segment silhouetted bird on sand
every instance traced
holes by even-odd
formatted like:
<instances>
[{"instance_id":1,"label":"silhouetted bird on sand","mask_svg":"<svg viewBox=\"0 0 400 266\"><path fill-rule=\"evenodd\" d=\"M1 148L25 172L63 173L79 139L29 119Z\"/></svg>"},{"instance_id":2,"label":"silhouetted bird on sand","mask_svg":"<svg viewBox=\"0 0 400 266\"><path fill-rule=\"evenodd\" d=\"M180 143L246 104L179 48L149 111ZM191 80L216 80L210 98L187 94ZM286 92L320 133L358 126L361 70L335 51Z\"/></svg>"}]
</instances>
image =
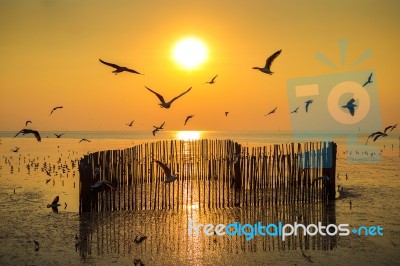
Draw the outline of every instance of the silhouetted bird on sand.
<instances>
[{"instance_id":1,"label":"silhouetted bird on sand","mask_svg":"<svg viewBox=\"0 0 400 266\"><path fill-rule=\"evenodd\" d=\"M47 205L47 208L52 208L53 212L58 213L58 206L60 206L62 205L58 203L59 201L59 196L56 196L53 201L52 203Z\"/></svg>"},{"instance_id":2,"label":"silhouetted bird on sand","mask_svg":"<svg viewBox=\"0 0 400 266\"><path fill-rule=\"evenodd\" d=\"M139 236L137 235L134 240L134 243L138 245L142 242L147 239L147 236Z\"/></svg>"},{"instance_id":3,"label":"silhouetted bird on sand","mask_svg":"<svg viewBox=\"0 0 400 266\"><path fill-rule=\"evenodd\" d=\"M194 115L191 115L187 116L185 120L184 124L185 126L188 121L190 119L194 117Z\"/></svg>"},{"instance_id":4,"label":"silhouetted bird on sand","mask_svg":"<svg viewBox=\"0 0 400 266\"><path fill-rule=\"evenodd\" d=\"M157 160L154 161L163 169L163 170L165 174L166 178L165 183L170 183L176 180L177 178L177 174L173 175L171 173L171 169L168 167L163 163Z\"/></svg>"},{"instance_id":5,"label":"silhouetted bird on sand","mask_svg":"<svg viewBox=\"0 0 400 266\"><path fill-rule=\"evenodd\" d=\"M342 106L342 108L347 108L352 116L354 116L355 111L355 107L358 106L354 104L355 101L353 97L352 99L348 101L346 105Z\"/></svg>"},{"instance_id":6,"label":"silhouetted bird on sand","mask_svg":"<svg viewBox=\"0 0 400 266\"><path fill-rule=\"evenodd\" d=\"M128 124L126 124L127 126L132 127L132 126L134 122L134 120L133 120Z\"/></svg>"},{"instance_id":7,"label":"silhouetted bird on sand","mask_svg":"<svg viewBox=\"0 0 400 266\"><path fill-rule=\"evenodd\" d=\"M62 135L64 135L64 133L58 134L54 133L54 134L56 137L57 138L61 138Z\"/></svg>"},{"instance_id":8,"label":"silhouetted bird on sand","mask_svg":"<svg viewBox=\"0 0 400 266\"><path fill-rule=\"evenodd\" d=\"M63 106L56 106L58 107L54 107L51 111L50 116L55 110L63 108Z\"/></svg>"},{"instance_id":9,"label":"silhouetted bird on sand","mask_svg":"<svg viewBox=\"0 0 400 266\"><path fill-rule=\"evenodd\" d=\"M215 79L216 79L218 75L217 75L213 77L211 81L205 82L205 84L214 84L215 83Z\"/></svg>"},{"instance_id":10,"label":"silhouetted bird on sand","mask_svg":"<svg viewBox=\"0 0 400 266\"><path fill-rule=\"evenodd\" d=\"M156 92L145 86L145 88L152 92L153 93L157 96L161 103L159 103L160 107L165 108L170 108L172 103L180 97L187 93L191 90L192 87L191 87L187 90L179 95L175 97L168 102L165 102L164 97Z\"/></svg>"},{"instance_id":11,"label":"silhouetted bird on sand","mask_svg":"<svg viewBox=\"0 0 400 266\"><path fill-rule=\"evenodd\" d=\"M27 120L25 124L26 126L30 123L31 123L33 122L29 120L28 121Z\"/></svg>"},{"instance_id":12,"label":"silhouetted bird on sand","mask_svg":"<svg viewBox=\"0 0 400 266\"><path fill-rule=\"evenodd\" d=\"M362 87L364 87L369 84L373 82L372 79L372 74L374 73L371 73L368 78L368 80L364 83Z\"/></svg>"},{"instance_id":13,"label":"silhouetted bird on sand","mask_svg":"<svg viewBox=\"0 0 400 266\"><path fill-rule=\"evenodd\" d=\"M257 69L262 72L270 75L274 73L273 71L272 73L270 69L273 62L280 54L282 50L279 50L270 56L266 61L266 63L264 67L263 68L259 67L253 67L253 69Z\"/></svg>"},{"instance_id":14,"label":"silhouetted bird on sand","mask_svg":"<svg viewBox=\"0 0 400 266\"><path fill-rule=\"evenodd\" d=\"M91 141L85 138L83 138L78 142L81 143L83 141L90 142L91 142Z\"/></svg>"},{"instance_id":15,"label":"silhouetted bird on sand","mask_svg":"<svg viewBox=\"0 0 400 266\"><path fill-rule=\"evenodd\" d=\"M106 62L100 59L99 60L100 62L108 66L115 68L115 70L111 72L115 73L115 75L122 72L127 71L125 72L130 72L135 74L139 74L144 75L132 69L122 66L121 66L111 63Z\"/></svg>"},{"instance_id":16,"label":"silhouetted bird on sand","mask_svg":"<svg viewBox=\"0 0 400 266\"><path fill-rule=\"evenodd\" d=\"M276 113L274 112L278 109L277 108L276 106L275 108L268 113L269 114L267 114L263 116L267 116L271 114Z\"/></svg>"},{"instance_id":17,"label":"silhouetted bird on sand","mask_svg":"<svg viewBox=\"0 0 400 266\"><path fill-rule=\"evenodd\" d=\"M36 138L38 142L41 142L41 137L38 131L30 129L23 129L17 133L14 137L14 138L18 136L18 135L22 133L23 135L33 133Z\"/></svg>"},{"instance_id":18,"label":"silhouetted bird on sand","mask_svg":"<svg viewBox=\"0 0 400 266\"><path fill-rule=\"evenodd\" d=\"M314 102L312 101L314 100L309 100L304 103L306 103L305 110L306 108L306 112L308 112L309 105Z\"/></svg>"}]
</instances>

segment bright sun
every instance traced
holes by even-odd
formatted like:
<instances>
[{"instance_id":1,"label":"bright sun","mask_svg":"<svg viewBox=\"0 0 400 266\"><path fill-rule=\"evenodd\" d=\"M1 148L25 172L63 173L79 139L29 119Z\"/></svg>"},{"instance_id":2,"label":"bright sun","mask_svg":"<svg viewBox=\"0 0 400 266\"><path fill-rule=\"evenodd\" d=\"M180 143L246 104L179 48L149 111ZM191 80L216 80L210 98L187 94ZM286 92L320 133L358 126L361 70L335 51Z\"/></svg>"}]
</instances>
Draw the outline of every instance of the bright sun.
<instances>
[{"instance_id":1,"label":"bright sun","mask_svg":"<svg viewBox=\"0 0 400 266\"><path fill-rule=\"evenodd\" d=\"M183 67L190 70L198 66L207 60L207 49L204 43L200 40L196 38L192 37L188 37L179 41L175 46L173 50L173 59Z\"/></svg>"}]
</instances>

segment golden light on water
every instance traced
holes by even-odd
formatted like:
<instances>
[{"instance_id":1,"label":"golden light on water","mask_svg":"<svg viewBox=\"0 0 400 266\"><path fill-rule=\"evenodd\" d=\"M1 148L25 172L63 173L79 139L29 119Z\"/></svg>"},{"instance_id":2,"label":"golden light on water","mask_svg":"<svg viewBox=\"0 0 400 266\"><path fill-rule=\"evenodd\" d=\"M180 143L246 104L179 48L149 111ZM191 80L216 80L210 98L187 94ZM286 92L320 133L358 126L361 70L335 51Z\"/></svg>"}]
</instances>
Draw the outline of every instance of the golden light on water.
<instances>
[{"instance_id":1,"label":"golden light on water","mask_svg":"<svg viewBox=\"0 0 400 266\"><path fill-rule=\"evenodd\" d=\"M177 134L177 139L182 140L199 140L201 137L201 131L179 131Z\"/></svg>"}]
</instances>

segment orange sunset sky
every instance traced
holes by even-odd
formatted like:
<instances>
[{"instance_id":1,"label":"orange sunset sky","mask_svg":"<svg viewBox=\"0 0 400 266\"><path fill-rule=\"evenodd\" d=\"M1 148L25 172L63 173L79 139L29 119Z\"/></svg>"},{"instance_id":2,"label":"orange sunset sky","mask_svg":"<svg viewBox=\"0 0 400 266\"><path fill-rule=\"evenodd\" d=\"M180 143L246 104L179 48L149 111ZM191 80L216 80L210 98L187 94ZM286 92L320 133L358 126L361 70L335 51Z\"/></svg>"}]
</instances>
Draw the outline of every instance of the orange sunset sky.
<instances>
[{"instance_id":1,"label":"orange sunset sky","mask_svg":"<svg viewBox=\"0 0 400 266\"><path fill-rule=\"evenodd\" d=\"M165 130L291 130L286 83L288 79L347 71L371 69L376 72L375 81L378 87L383 125L398 123L400 116L399 100L400 24L400 1L260 1L131 1L31 0L27 1L1 0L0 5L0 131L14 131L24 128L26 119L32 121L31 129L44 130L150 130L166 120ZM189 35L202 41L207 48L207 58L204 63L189 71L173 59L172 52L178 42ZM170 99L191 87L191 91L175 102L170 109L159 108L157 98L144 87L149 87ZM272 65L273 76L251 68L264 65L267 57L281 48L282 52ZM114 76L111 68L100 63L99 59L129 67L145 74L122 73ZM347 46L344 70L341 65L339 42L342 38L347 40ZM316 52L322 52L338 67L334 68L316 59ZM349 66L369 49L373 55L352 69ZM187 126L182 125L188 114L196 115ZM216 84L203 84L217 74ZM279 107L273 116L263 116L275 107ZM51 109L55 106L64 106L49 117ZM135 121L131 129L126 126L131 120ZM225 110L230 112L227 118L224 114Z\"/></svg>"}]
</instances>

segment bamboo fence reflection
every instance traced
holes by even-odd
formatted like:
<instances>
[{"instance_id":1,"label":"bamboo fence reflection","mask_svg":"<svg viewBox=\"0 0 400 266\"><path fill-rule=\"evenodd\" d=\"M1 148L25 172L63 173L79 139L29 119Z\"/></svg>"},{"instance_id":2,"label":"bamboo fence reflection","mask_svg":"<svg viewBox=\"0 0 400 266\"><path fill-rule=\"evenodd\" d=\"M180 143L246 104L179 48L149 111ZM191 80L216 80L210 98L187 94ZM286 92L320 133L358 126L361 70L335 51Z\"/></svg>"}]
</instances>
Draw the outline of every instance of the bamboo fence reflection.
<instances>
[{"instance_id":1,"label":"bamboo fence reflection","mask_svg":"<svg viewBox=\"0 0 400 266\"><path fill-rule=\"evenodd\" d=\"M236 222L243 224L255 224L260 221L263 225L281 223L286 224L301 223L306 225L321 222L324 227L330 224L336 224L335 204L316 203L302 203L292 204L271 208L255 206L221 209L210 211L196 209L175 211L171 210L120 212L84 213L81 218L77 248L83 258L93 255L112 254L129 254L136 255L143 259L157 258L183 258L199 256L226 256L226 253L236 254L252 252L273 251L320 250L331 250L337 247L337 236L323 236L319 234L312 236L302 234L301 228L298 235L289 236L284 240L279 236L264 236L256 235L252 240L246 240L246 236L220 236L216 235L208 236L202 231L197 235L188 233L188 223L189 219L195 219L197 224L228 224ZM136 235L146 235L147 239L137 246L133 241ZM164 260L162 264L169 264ZM161 262L152 261L156 264Z\"/></svg>"}]
</instances>

